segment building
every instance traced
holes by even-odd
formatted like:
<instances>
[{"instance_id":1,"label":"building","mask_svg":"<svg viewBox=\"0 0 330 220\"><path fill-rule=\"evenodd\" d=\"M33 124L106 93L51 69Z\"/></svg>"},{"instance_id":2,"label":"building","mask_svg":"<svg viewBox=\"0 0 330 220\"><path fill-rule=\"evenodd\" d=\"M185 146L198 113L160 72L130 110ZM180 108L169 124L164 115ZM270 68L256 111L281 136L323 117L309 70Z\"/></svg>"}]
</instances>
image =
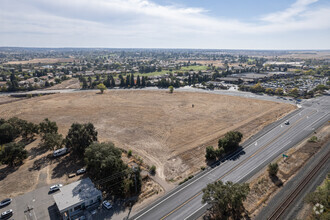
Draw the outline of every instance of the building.
<instances>
[{"instance_id":1,"label":"building","mask_svg":"<svg viewBox=\"0 0 330 220\"><path fill-rule=\"evenodd\" d=\"M86 210L94 209L99 206L102 200L102 195L101 191L97 189L89 178L86 178L81 180L62 187L59 193L53 195L56 204L61 216L63 220L72 219L82 214Z\"/></svg>"}]
</instances>

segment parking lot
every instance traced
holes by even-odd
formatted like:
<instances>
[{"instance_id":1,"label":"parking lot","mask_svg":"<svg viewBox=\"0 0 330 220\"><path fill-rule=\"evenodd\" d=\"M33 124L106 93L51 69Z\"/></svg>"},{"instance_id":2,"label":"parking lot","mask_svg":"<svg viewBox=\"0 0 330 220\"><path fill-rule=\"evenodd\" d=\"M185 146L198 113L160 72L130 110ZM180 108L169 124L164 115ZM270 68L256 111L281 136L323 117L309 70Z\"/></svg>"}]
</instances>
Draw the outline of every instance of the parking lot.
<instances>
[{"instance_id":1,"label":"parking lot","mask_svg":"<svg viewBox=\"0 0 330 220\"><path fill-rule=\"evenodd\" d=\"M31 192L12 198L12 203L4 207L0 208L0 213L10 209L14 210L13 211L13 215L8 219L13 220L51 220L56 220L60 219L60 218L53 196L58 192L49 193L49 186L44 186ZM128 213L128 209L123 208L122 204L113 204L113 206L110 210L100 207L102 206L96 208L96 213L94 214L91 213L92 210L86 210L84 213L86 219L101 219L124 219Z\"/></svg>"}]
</instances>

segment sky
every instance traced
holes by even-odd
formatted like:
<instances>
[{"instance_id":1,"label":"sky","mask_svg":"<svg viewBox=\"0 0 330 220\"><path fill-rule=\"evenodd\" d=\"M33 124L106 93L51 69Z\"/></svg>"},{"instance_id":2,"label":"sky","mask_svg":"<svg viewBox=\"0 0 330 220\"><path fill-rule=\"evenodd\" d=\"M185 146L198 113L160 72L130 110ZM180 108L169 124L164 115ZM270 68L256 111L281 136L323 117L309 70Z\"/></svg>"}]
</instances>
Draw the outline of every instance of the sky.
<instances>
[{"instance_id":1,"label":"sky","mask_svg":"<svg viewBox=\"0 0 330 220\"><path fill-rule=\"evenodd\" d=\"M0 46L37 47L89 47L122 48L185 48L208 49L274 49L278 50L305 49L330 49L330 0L0 0Z\"/></svg>"}]
</instances>

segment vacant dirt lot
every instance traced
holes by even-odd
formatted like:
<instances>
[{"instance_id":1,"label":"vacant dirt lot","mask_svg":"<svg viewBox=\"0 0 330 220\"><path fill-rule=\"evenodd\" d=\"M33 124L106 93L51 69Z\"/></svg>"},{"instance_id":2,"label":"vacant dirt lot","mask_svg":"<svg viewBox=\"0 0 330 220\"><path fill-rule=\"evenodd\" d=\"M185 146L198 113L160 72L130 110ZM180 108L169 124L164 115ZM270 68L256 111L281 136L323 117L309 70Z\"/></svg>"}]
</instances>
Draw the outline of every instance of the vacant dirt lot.
<instances>
[{"instance_id":1,"label":"vacant dirt lot","mask_svg":"<svg viewBox=\"0 0 330 220\"><path fill-rule=\"evenodd\" d=\"M37 64L39 63L46 64L61 63L72 62L75 60L72 58L41 58L39 59L35 59L23 61L11 61L4 64Z\"/></svg>"},{"instance_id":2,"label":"vacant dirt lot","mask_svg":"<svg viewBox=\"0 0 330 220\"><path fill-rule=\"evenodd\" d=\"M59 127L59 132L65 135L73 122L83 123L92 122L98 131L100 141L112 141L119 147L133 150L133 154L138 154L150 165L156 165L158 174L161 178L172 179L180 178L195 171L205 164L204 158L205 147L211 144L216 145L217 139L229 130L240 130L246 138L254 134L264 126L296 108L292 105L228 96L212 94L175 92L171 95L166 91L140 91L136 90L124 91L109 90L104 94L98 94L94 91L65 94L58 94L38 97L1 105L0 112L1 117L8 118L15 116L37 123L47 117L51 120L56 121Z\"/></svg>"}]
</instances>

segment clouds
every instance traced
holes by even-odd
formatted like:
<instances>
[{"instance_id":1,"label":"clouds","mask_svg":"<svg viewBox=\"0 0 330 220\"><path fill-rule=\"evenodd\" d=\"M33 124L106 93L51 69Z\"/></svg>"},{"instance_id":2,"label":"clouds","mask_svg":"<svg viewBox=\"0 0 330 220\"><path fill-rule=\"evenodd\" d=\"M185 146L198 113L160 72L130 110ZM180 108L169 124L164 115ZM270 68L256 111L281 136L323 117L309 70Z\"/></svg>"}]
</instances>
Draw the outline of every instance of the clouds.
<instances>
[{"instance_id":1,"label":"clouds","mask_svg":"<svg viewBox=\"0 0 330 220\"><path fill-rule=\"evenodd\" d=\"M310 6L318 2L318 0L298 0L286 9L279 12L274 12L263 16L249 23L240 20L238 16L234 15L230 18L222 18L211 16L207 13L210 9L173 5L161 5L149 0L63 0L2 0L0 10L0 20L1 24L0 35L0 40L6 44L22 46L14 43L16 42L23 43L25 40L27 46L72 46L125 47L181 47L200 48L204 47L211 48L237 48L231 38L241 35L241 48L247 37L249 43L253 37L283 34L293 35L298 31L316 30L329 32L330 26L330 7L316 7L310 8ZM232 45L223 45L218 42L227 42ZM45 35L49 37L47 42L44 38Z\"/></svg>"},{"instance_id":2,"label":"clouds","mask_svg":"<svg viewBox=\"0 0 330 220\"><path fill-rule=\"evenodd\" d=\"M262 18L262 20L267 21L273 23L281 23L290 21L295 20L295 18L303 12L307 10L309 5L314 3L318 1L319 0L297 0L297 1L284 11L272 13Z\"/></svg>"}]
</instances>

